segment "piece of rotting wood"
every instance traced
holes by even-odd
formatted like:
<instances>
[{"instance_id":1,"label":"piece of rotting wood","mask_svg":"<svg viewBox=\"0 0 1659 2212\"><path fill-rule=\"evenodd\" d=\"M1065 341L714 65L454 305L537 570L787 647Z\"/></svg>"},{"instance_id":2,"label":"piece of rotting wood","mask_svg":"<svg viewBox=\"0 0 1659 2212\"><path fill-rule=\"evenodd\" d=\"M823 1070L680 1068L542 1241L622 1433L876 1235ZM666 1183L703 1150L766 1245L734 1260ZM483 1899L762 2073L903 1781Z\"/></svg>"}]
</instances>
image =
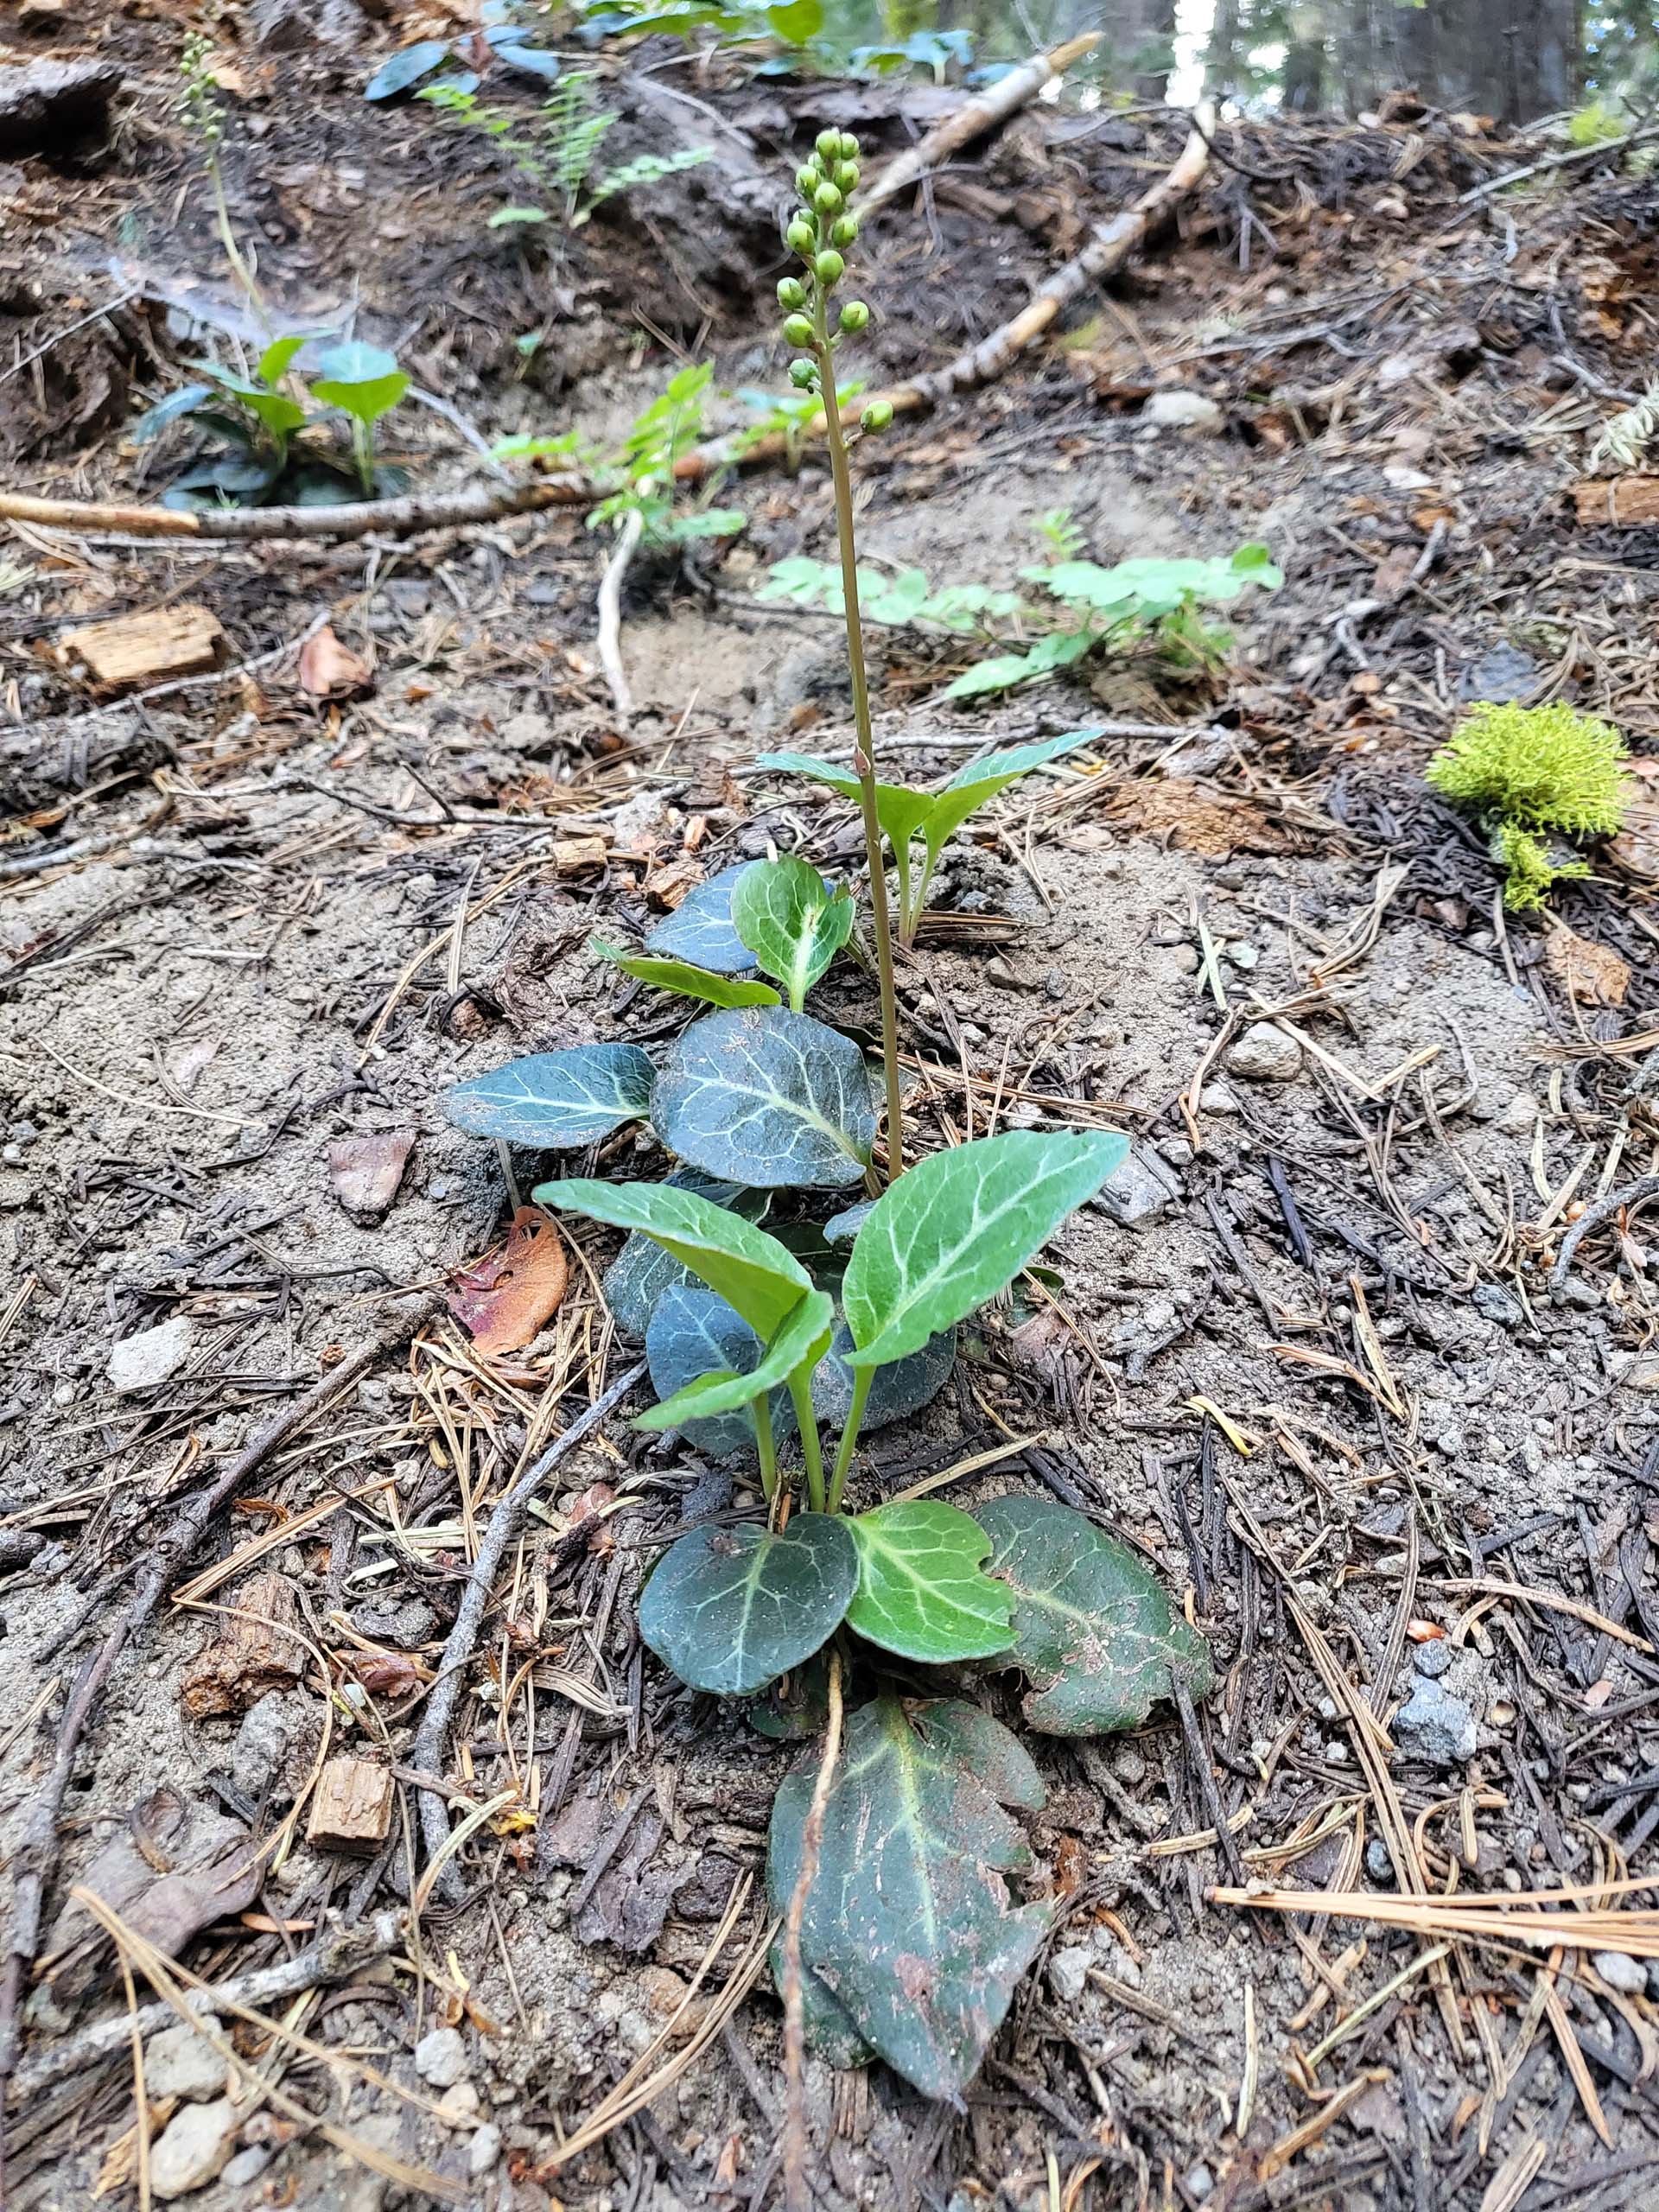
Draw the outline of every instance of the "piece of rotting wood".
<instances>
[{"instance_id":1,"label":"piece of rotting wood","mask_svg":"<svg viewBox=\"0 0 1659 2212\"><path fill-rule=\"evenodd\" d=\"M368 1856L378 1851L389 1835L394 1796L394 1781L390 1769L370 1758L344 1754L328 1760L323 1768L310 1808L306 1840L312 1847Z\"/></svg>"},{"instance_id":2,"label":"piece of rotting wood","mask_svg":"<svg viewBox=\"0 0 1659 2212\"><path fill-rule=\"evenodd\" d=\"M120 689L212 671L217 664L225 634L212 610L196 603L181 604L87 626L66 634L57 648L57 658L67 669L83 668L94 682L105 688Z\"/></svg>"}]
</instances>

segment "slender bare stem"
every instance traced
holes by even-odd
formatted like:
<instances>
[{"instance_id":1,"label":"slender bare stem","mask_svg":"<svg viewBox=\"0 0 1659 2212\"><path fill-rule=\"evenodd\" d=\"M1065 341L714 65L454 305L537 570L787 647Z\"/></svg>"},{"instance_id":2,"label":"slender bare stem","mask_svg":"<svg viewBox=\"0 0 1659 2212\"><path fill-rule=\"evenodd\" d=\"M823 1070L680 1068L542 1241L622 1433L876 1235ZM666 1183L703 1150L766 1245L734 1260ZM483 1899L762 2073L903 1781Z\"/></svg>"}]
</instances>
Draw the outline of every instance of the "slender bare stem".
<instances>
[{"instance_id":1,"label":"slender bare stem","mask_svg":"<svg viewBox=\"0 0 1659 2212\"><path fill-rule=\"evenodd\" d=\"M904 1136L902 1096L899 1065L893 941L881 830L878 815L873 739L856 574L856 551L850 474L845 439L840 418L825 288L817 286L814 293L815 340L835 495L856 741L855 765L859 779L880 992L889 1181L902 1171Z\"/></svg>"}]
</instances>

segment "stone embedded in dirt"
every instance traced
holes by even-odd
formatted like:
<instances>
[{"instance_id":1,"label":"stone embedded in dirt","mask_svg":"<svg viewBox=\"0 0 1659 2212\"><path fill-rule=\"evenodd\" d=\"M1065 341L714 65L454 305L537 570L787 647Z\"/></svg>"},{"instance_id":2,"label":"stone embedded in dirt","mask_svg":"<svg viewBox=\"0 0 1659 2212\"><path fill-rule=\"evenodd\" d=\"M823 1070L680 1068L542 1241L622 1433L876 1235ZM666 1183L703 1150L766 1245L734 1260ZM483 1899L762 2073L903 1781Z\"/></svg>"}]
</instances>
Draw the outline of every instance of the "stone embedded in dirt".
<instances>
[{"instance_id":1,"label":"stone embedded in dirt","mask_svg":"<svg viewBox=\"0 0 1659 2212\"><path fill-rule=\"evenodd\" d=\"M289 1794L299 1768L308 1763L315 1746L320 1724L309 1699L274 1689L258 1698L244 1716L230 1750L230 1776L236 1787L252 1805L262 1804L272 1793Z\"/></svg>"},{"instance_id":2,"label":"stone embedded in dirt","mask_svg":"<svg viewBox=\"0 0 1659 2212\"><path fill-rule=\"evenodd\" d=\"M1223 409L1205 395L1189 390L1181 389L1152 393L1143 407L1141 419L1147 426L1160 429L1179 429L1200 435L1217 435L1226 425Z\"/></svg>"},{"instance_id":3,"label":"stone embedded in dirt","mask_svg":"<svg viewBox=\"0 0 1659 2212\"><path fill-rule=\"evenodd\" d=\"M397 1196L417 1132L409 1130L370 1135L338 1140L329 1144L327 1159L335 1194L346 1211L364 1225L373 1225L385 1217Z\"/></svg>"},{"instance_id":4,"label":"stone embedded in dirt","mask_svg":"<svg viewBox=\"0 0 1659 2212\"><path fill-rule=\"evenodd\" d=\"M118 1341L111 1349L107 1370L109 1382L117 1392L128 1395L159 1387L168 1382L188 1359L194 1342L195 1326L189 1318L182 1315Z\"/></svg>"},{"instance_id":5,"label":"stone embedded in dirt","mask_svg":"<svg viewBox=\"0 0 1659 2212\"><path fill-rule=\"evenodd\" d=\"M231 2154L241 2122L239 2109L226 2097L212 2102L183 2104L175 2114L150 2152L150 2183L155 2196L164 2200L175 2199L204 2187L220 2173Z\"/></svg>"},{"instance_id":6,"label":"stone embedded in dirt","mask_svg":"<svg viewBox=\"0 0 1659 2212\"><path fill-rule=\"evenodd\" d=\"M1426 1678L1437 1678L1444 1675L1457 1657L1457 1649L1449 1638L1441 1637L1429 1640L1415 1649L1412 1655L1412 1665L1416 1674Z\"/></svg>"},{"instance_id":7,"label":"stone embedded in dirt","mask_svg":"<svg viewBox=\"0 0 1659 2212\"><path fill-rule=\"evenodd\" d=\"M1089 1970L1093 1963L1093 1952L1085 1946L1071 1946L1055 1952L1047 1963L1047 1978L1055 1997L1062 2003L1077 2004L1085 1993Z\"/></svg>"},{"instance_id":8,"label":"stone embedded in dirt","mask_svg":"<svg viewBox=\"0 0 1659 2212\"><path fill-rule=\"evenodd\" d=\"M477 2181L489 2173L499 2160L502 2151L502 2134L499 2127L492 2121L480 2126L473 2136L468 2148L467 2161L470 2177Z\"/></svg>"},{"instance_id":9,"label":"stone embedded in dirt","mask_svg":"<svg viewBox=\"0 0 1659 2212\"><path fill-rule=\"evenodd\" d=\"M257 2179L271 2162L274 2153L272 2148L261 2145L252 2145L235 2154L226 2164L219 2177L227 2187L241 2188Z\"/></svg>"},{"instance_id":10,"label":"stone embedded in dirt","mask_svg":"<svg viewBox=\"0 0 1659 2212\"><path fill-rule=\"evenodd\" d=\"M1643 1963L1627 1955L1609 1950L1592 1955L1592 1964L1596 1973L1607 1986L1621 1993L1630 1995L1644 1995L1647 1986L1647 1973Z\"/></svg>"},{"instance_id":11,"label":"stone embedded in dirt","mask_svg":"<svg viewBox=\"0 0 1659 2212\"><path fill-rule=\"evenodd\" d=\"M1134 1229L1150 1227L1182 1193L1179 1179L1166 1162L1149 1148L1135 1143L1120 1166L1109 1174L1091 1203L1120 1226Z\"/></svg>"},{"instance_id":12,"label":"stone embedded in dirt","mask_svg":"<svg viewBox=\"0 0 1659 2212\"><path fill-rule=\"evenodd\" d=\"M1302 1052L1299 1044L1270 1022L1257 1022L1246 1030L1226 1053L1224 1064L1229 1074L1247 1081L1279 1084L1293 1081L1301 1071Z\"/></svg>"},{"instance_id":13,"label":"stone embedded in dirt","mask_svg":"<svg viewBox=\"0 0 1659 2212\"><path fill-rule=\"evenodd\" d=\"M1459 701L1509 703L1526 698L1538 685L1542 673L1534 658L1505 641L1491 647L1460 673L1456 689Z\"/></svg>"},{"instance_id":14,"label":"stone embedded in dirt","mask_svg":"<svg viewBox=\"0 0 1659 2212\"><path fill-rule=\"evenodd\" d=\"M122 69L110 60L43 59L16 67L0 67L0 157L15 158L35 153L60 151L67 141L103 130L111 102L124 79Z\"/></svg>"},{"instance_id":15,"label":"stone embedded in dirt","mask_svg":"<svg viewBox=\"0 0 1659 2212\"><path fill-rule=\"evenodd\" d=\"M1483 1283L1477 1286L1472 1294L1475 1308L1486 1319L1507 1329L1522 1326L1526 1319L1525 1310L1517 1298L1502 1285L1492 1283Z\"/></svg>"},{"instance_id":16,"label":"stone embedded in dirt","mask_svg":"<svg viewBox=\"0 0 1659 2212\"><path fill-rule=\"evenodd\" d=\"M1404 1755L1440 1766L1458 1765L1472 1757L1478 1746L1475 1719L1468 1706L1435 1681L1419 1678L1414 1681L1411 1698L1395 1715L1390 1731Z\"/></svg>"},{"instance_id":17,"label":"stone embedded in dirt","mask_svg":"<svg viewBox=\"0 0 1659 2212\"><path fill-rule=\"evenodd\" d=\"M207 2101L224 2096L227 2063L205 2037L182 2020L149 2037L144 2047L144 2075L146 2091L153 2101L171 2096L191 2101ZM220 2024L210 2015L200 2015L217 2031Z\"/></svg>"},{"instance_id":18,"label":"stone embedded in dirt","mask_svg":"<svg viewBox=\"0 0 1659 2212\"><path fill-rule=\"evenodd\" d=\"M1218 1079L1213 1079L1204 1085L1199 1100L1200 1111L1224 1116L1239 1116L1243 1110L1238 1096L1227 1084Z\"/></svg>"},{"instance_id":19,"label":"stone embedded in dirt","mask_svg":"<svg viewBox=\"0 0 1659 2212\"><path fill-rule=\"evenodd\" d=\"M459 2031L452 2027L442 2027L432 2030L416 2044L414 2054L415 2069L424 2082L441 2090L449 2089L462 2078L466 2069L466 2049Z\"/></svg>"}]
</instances>

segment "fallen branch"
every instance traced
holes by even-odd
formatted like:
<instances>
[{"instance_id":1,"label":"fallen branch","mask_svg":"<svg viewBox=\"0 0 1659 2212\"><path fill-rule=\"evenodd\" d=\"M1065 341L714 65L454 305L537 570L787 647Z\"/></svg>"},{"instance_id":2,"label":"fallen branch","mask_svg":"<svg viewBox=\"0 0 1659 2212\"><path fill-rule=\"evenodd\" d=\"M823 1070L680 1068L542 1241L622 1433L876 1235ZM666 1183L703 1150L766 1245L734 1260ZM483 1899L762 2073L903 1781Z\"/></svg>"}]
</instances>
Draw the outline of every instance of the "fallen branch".
<instances>
[{"instance_id":1,"label":"fallen branch","mask_svg":"<svg viewBox=\"0 0 1659 2212\"><path fill-rule=\"evenodd\" d=\"M249 543L289 538L353 538L370 535L400 536L486 523L550 508L592 504L605 490L588 476L567 473L509 487L474 485L457 492L333 507L274 507L191 512L157 508L61 502L0 492L0 518L74 532ZM909 384L862 395L842 410L842 421L851 424L875 400L886 401L896 413L919 412L1001 378L1082 293L1122 270L1153 232L1195 191L1207 170L1214 109L1202 104L1178 162L1129 209L1096 229L1089 246L1057 272L1021 312L974 347ZM758 465L784 457L794 442L778 433L742 446L727 438L693 449L677 459L672 474L681 482L699 482L725 469ZM822 437L825 418L817 416L805 435Z\"/></svg>"},{"instance_id":2,"label":"fallen branch","mask_svg":"<svg viewBox=\"0 0 1659 2212\"><path fill-rule=\"evenodd\" d=\"M12 1930L0 1997L0 2101L17 2067L22 1991L39 1950L48 1880L59 1859L58 1821L81 1736L121 1655L154 1611L168 1581L197 1544L218 1511L278 1447L385 1354L406 1342L435 1308L436 1300L428 1297L388 1319L367 1343L334 1367L308 1391L264 1425L209 1488L190 1500L152 1545L134 1596L103 1643L83 1669L60 1724L54 1760L32 1800L13 1862ZM0 2107L0 2204L5 2202L3 2111Z\"/></svg>"},{"instance_id":3,"label":"fallen branch","mask_svg":"<svg viewBox=\"0 0 1659 2212\"><path fill-rule=\"evenodd\" d=\"M1618 137L1548 156L1533 162L1492 177L1461 195L1456 204L1461 207L1478 201L1539 175L1617 155L1631 147L1649 142L1659 135L1659 124L1651 124Z\"/></svg>"},{"instance_id":4,"label":"fallen branch","mask_svg":"<svg viewBox=\"0 0 1659 2212\"><path fill-rule=\"evenodd\" d=\"M577 1444L594 1431L646 1372L645 1362L636 1362L562 1433L499 1499L486 1524L456 1618L445 1643L437 1675L405 1764L429 1777L442 1777L448 1734L493 1589L508 1546L520 1525L528 1502ZM419 1790L420 1821L429 1859L435 1859L450 1844L448 1797L433 1787ZM442 1870L446 1895L455 1885L453 1866Z\"/></svg>"},{"instance_id":5,"label":"fallen branch","mask_svg":"<svg viewBox=\"0 0 1659 2212\"><path fill-rule=\"evenodd\" d=\"M916 183L976 138L1011 118L1074 62L1098 45L1101 34L1093 32L1077 36L1049 53L1039 53L996 81L929 131L916 144L895 158L871 182L855 194L850 207L860 216Z\"/></svg>"},{"instance_id":6,"label":"fallen branch","mask_svg":"<svg viewBox=\"0 0 1659 2212\"><path fill-rule=\"evenodd\" d=\"M624 576L639 543L643 527L643 516L637 509L629 512L623 521L614 550L604 570L598 594L598 653L620 721L626 727L632 721L634 707L620 652L620 594Z\"/></svg>"}]
</instances>

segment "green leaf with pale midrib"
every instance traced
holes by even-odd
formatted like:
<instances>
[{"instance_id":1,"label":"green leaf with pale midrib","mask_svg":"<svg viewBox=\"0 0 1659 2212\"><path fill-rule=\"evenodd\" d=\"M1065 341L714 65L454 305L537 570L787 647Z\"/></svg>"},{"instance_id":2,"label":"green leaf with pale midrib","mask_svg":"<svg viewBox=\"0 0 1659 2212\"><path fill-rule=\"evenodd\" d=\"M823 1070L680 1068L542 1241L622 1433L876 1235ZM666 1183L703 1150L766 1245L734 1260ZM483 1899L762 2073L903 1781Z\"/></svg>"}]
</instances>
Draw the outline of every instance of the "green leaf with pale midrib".
<instances>
[{"instance_id":1,"label":"green leaf with pale midrib","mask_svg":"<svg viewBox=\"0 0 1659 2212\"><path fill-rule=\"evenodd\" d=\"M652 1095L652 1121L665 1146L700 1171L754 1186L840 1185L860 1180L874 1145L874 1118L863 1056L851 1041L810 1017L781 1007L732 1010L693 1024L666 1053Z\"/></svg>"},{"instance_id":2,"label":"green leaf with pale midrib","mask_svg":"<svg viewBox=\"0 0 1659 2212\"><path fill-rule=\"evenodd\" d=\"M632 978L658 988L699 1000L721 1008L778 1005L779 993L769 983L721 974L677 958L631 954L595 938L593 949Z\"/></svg>"},{"instance_id":3,"label":"green leaf with pale midrib","mask_svg":"<svg viewBox=\"0 0 1659 2212\"><path fill-rule=\"evenodd\" d=\"M733 926L761 969L783 986L791 1007L798 1013L808 989L819 980L850 934L854 916L853 902L844 890L833 894L816 869L791 855L757 863L746 871L733 890L732 910Z\"/></svg>"},{"instance_id":4,"label":"green leaf with pale midrib","mask_svg":"<svg viewBox=\"0 0 1659 2212\"><path fill-rule=\"evenodd\" d=\"M567 1179L537 1186L532 1194L536 1202L648 1235L729 1304L764 1338L767 1340L804 1294L813 1288L810 1276L783 1245L763 1230L691 1191L668 1184L612 1184L591 1179Z\"/></svg>"},{"instance_id":5,"label":"green leaf with pale midrib","mask_svg":"<svg viewBox=\"0 0 1659 2212\"><path fill-rule=\"evenodd\" d=\"M784 1382L805 1362L810 1370L827 1347L834 1325L834 1305L827 1293L809 1291L777 1329L752 1371L729 1373L713 1383L708 1375L697 1379L639 1418L636 1427L658 1432L678 1426L684 1421L733 1412Z\"/></svg>"},{"instance_id":6,"label":"green leaf with pale midrib","mask_svg":"<svg viewBox=\"0 0 1659 2212\"><path fill-rule=\"evenodd\" d=\"M1007 1649L1013 1642L1009 1593L982 1571L992 1547L987 1534L969 1515L937 1500L899 1501L853 1518L849 1523L861 1554L860 1582L847 1614L848 1625L877 1647L924 1663L940 1663L991 1656Z\"/></svg>"},{"instance_id":7,"label":"green leaf with pale midrib","mask_svg":"<svg viewBox=\"0 0 1659 2212\"><path fill-rule=\"evenodd\" d=\"M883 1365L920 1349L928 1338L953 1325L1003 1287L1072 1211L1091 1197L1128 1152L1128 1140L1116 1133L1050 1135L1014 1131L929 1156L898 1178L877 1200L857 1235L842 1286L843 1309L856 1347L849 1362L855 1368Z\"/></svg>"},{"instance_id":8,"label":"green leaf with pale midrib","mask_svg":"<svg viewBox=\"0 0 1659 2212\"><path fill-rule=\"evenodd\" d=\"M639 1599L639 1632L645 1643L690 1687L721 1696L756 1693L818 1650L840 1623L857 1581L857 1550L842 1519L805 1511L794 1515L783 1534L775 1535L756 1523L695 1530L674 1545L653 1572Z\"/></svg>"},{"instance_id":9,"label":"green leaf with pale midrib","mask_svg":"<svg viewBox=\"0 0 1659 2212\"><path fill-rule=\"evenodd\" d=\"M464 1130L528 1146L570 1149L594 1141L626 1121L643 1117L648 1109L655 1072L649 1057L638 1046L608 1043L526 1057L449 1089L439 1101L448 1119Z\"/></svg>"},{"instance_id":10,"label":"green leaf with pale midrib","mask_svg":"<svg viewBox=\"0 0 1659 2212\"><path fill-rule=\"evenodd\" d=\"M974 1516L993 1541L990 1575L1007 1584L1013 1598L1014 1663L1034 1685L1022 1704L1031 1726L1056 1735L1088 1736L1138 1726L1168 1690L1171 1668L1183 1671L1196 1697L1208 1689L1213 1670L1205 1640L1176 1611L1160 1583L1129 1548L1058 1501L1008 1495L976 1508Z\"/></svg>"}]
</instances>

